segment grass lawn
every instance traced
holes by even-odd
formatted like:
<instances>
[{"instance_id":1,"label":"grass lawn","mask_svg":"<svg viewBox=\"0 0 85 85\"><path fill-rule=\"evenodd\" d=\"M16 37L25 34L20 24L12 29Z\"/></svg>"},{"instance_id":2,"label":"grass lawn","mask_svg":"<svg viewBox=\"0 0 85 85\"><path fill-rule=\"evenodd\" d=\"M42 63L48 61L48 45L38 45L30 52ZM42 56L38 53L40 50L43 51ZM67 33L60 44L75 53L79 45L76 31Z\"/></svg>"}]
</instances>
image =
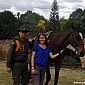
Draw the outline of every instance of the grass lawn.
<instances>
[{"instance_id":1,"label":"grass lawn","mask_svg":"<svg viewBox=\"0 0 85 85\"><path fill-rule=\"evenodd\" d=\"M85 85L85 70L79 69L73 70L62 68L61 68L60 72L59 81L58 85ZM13 83L12 79L11 74L7 73L6 69L5 62L0 62L0 85L12 85L12 81ZM53 85L54 77L54 68L51 68L51 71L52 77L50 82L49 85ZM31 83L28 85L33 85ZM79 81L80 84L78 84Z\"/></svg>"}]
</instances>

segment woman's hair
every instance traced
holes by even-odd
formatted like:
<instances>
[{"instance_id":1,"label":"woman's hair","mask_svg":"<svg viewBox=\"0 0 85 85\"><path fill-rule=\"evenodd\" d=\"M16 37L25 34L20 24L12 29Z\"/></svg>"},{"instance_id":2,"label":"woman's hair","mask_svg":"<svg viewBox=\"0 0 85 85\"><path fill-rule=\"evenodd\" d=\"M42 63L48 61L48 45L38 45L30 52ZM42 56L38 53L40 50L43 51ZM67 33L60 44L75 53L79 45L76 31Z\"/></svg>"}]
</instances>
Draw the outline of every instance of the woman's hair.
<instances>
[{"instance_id":1,"label":"woman's hair","mask_svg":"<svg viewBox=\"0 0 85 85\"><path fill-rule=\"evenodd\" d=\"M37 39L37 43L40 44L40 40L39 39L41 35L43 35L45 38L46 39L44 44L47 45L48 43L47 42L47 38L45 34L40 34L39 35Z\"/></svg>"}]
</instances>

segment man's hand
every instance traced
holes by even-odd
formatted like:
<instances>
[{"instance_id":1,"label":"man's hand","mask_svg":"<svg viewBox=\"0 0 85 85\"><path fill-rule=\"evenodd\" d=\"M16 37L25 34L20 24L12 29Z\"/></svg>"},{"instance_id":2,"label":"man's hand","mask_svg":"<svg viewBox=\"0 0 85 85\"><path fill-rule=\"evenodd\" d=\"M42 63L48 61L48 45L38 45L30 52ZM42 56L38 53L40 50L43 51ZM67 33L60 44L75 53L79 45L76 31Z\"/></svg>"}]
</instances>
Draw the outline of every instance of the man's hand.
<instances>
[{"instance_id":1,"label":"man's hand","mask_svg":"<svg viewBox=\"0 0 85 85\"><path fill-rule=\"evenodd\" d=\"M7 72L11 73L11 68L7 68Z\"/></svg>"}]
</instances>

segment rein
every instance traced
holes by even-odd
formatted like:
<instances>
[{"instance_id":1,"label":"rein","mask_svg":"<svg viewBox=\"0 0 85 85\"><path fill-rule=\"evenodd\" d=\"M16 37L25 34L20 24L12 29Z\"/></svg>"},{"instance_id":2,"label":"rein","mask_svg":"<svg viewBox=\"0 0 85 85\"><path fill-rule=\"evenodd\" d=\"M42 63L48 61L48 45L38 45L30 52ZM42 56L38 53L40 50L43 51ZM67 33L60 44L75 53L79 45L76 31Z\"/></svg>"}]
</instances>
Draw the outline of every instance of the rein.
<instances>
[{"instance_id":1,"label":"rein","mask_svg":"<svg viewBox=\"0 0 85 85\"><path fill-rule=\"evenodd\" d=\"M73 38L73 45L76 49L76 46L80 46L85 44L81 43L83 44L79 44L75 41L77 41L73 32L71 37Z\"/></svg>"}]
</instances>

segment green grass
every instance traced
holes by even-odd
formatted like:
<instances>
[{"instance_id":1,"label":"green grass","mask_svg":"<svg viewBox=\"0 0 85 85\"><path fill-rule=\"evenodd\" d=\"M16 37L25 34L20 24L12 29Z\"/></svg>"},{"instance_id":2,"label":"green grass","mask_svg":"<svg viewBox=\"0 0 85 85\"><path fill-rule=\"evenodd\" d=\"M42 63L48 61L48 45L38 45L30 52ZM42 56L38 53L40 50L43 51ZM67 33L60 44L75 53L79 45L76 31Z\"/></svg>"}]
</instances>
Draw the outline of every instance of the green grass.
<instances>
[{"instance_id":1,"label":"green grass","mask_svg":"<svg viewBox=\"0 0 85 85\"><path fill-rule=\"evenodd\" d=\"M81 85L83 84L74 84L74 82L81 82L81 83L85 82L85 71L81 69L72 70L63 68L61 68L60 72L58 85ZM51 69L52 79L51 77L50 85L53 85L54 75L54 71L55 70ZM84 83L83 85L84 85L85 85Z\"/></svg>"},{"instance_id":2,"label":"green grass","mask_svg":"<svg viewBox=\"0 0 85 85\"><path fill-rule=\"evenodd\" d=\"M12 85L12 79L11 74L6 73L0 70L0 85Z\"/></svg>"},{"instance_id":3,"label":"green grass","mask_svg":"<svg viewBox=\"0 0 85 85\"><path fill-rule=\"evenodd\" d=\"M85 85L85 84L74 84L74 82L82 82L80 83L85 82L85 71L81 69L72 70L63 68L61 68L60 72L58 85ZM12 81L12 77L10 73L7 73L6 69L5 62L0 62L0 85L12 85L13 79ZM53 83L54 79L54 75L55 71L54 73L54 68L51 68L51 73L52 77L50 82L49 85L55 85ZM28 85L33 85L31 83Z\"/></svg>"}]
</instances>

